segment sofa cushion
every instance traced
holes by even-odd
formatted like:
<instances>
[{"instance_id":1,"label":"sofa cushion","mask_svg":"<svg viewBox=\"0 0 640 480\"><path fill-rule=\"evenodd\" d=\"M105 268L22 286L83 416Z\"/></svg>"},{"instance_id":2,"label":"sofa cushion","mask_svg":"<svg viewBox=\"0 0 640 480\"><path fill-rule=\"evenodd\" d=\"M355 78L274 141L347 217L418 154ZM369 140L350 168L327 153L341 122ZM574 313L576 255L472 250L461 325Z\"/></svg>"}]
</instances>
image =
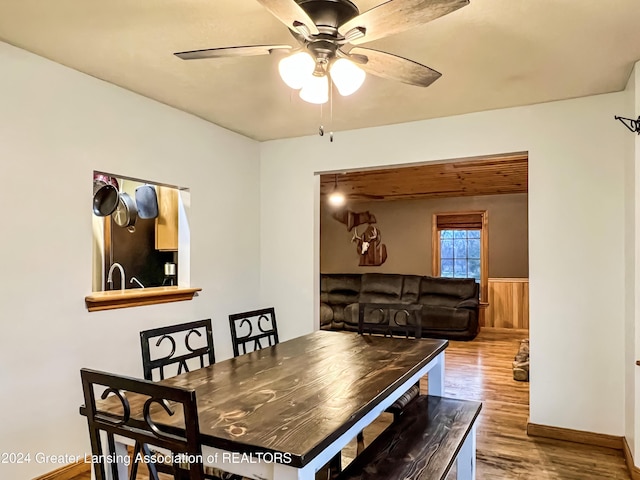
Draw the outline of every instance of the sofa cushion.
<instances>
[{"instance_id":1,"label":"sofa cushion","mask_svg":"<svg viewBox=\"0 0 640 480\"><path fill-rule=\"evenodd\" d=\"M472 318L475 318L472 311L464 309L459 309L425 304L422 308L422 328L428 330L459 331L464 331L470 328Z\"/></svg>"},{"instance_id":2,"label":"sofa cushion","mask_svg":"<svg viewBox=\"0 0 640 480\"><path fill-rule=\"evenodd\" d=\"M423 277L415 275L403 275L404 278L400 303L407 303L411 304L418 303L418 299L420 295L420 289L421 281Z\"/></svg>"},{"instance_id":3,"label":"sofa cushion","mask_svg":"<svg viewBox=\"0 0 640 480\"><path fill-rule=\"evenodd\" d=\"M387 274L367 273L362 275L362 280L359 301L363 303L399 303L402 295L403 279L404 275L396 274Z\"/></svg>"},{"instance_id":4,"label":"sofa cushion","mask_svg":"<svg viewBox=\"0 0 640 480\"><path fill-rule=\"evenodd\" d=\"M338 322L342 323L344 320L344 312L345 306L343 305L335 304L332 306L333 314L332 322Z\"/></svg>"},{"instance_id":5,"label":"sofa cushion","mask_svg":"<svg viewBox=\"0 0 640 480\"><path fill-rule=\"evenodd\" d=\"M344 309L344 313L343 317L344 321L344 328L347 330L354 331L358 331L359 309L359 303L352 303L354 304L347 305Z\"/></svg>"},{"instance_id":6,"label":"sofa cushion","mask_svg":"<svg viewBox=\"0 0 640 480\"><path fill-rule=\"evenodd\" d=\"M425 305L430 305L434 306L456 308L461 301L461 298L445 295L424 294L420 296L418 303Z\"/></svg>"},{"instance_id":7,"label":"sofa cushion","mask_svg":"<svg viewBox=\"0 0 640 480\"><path fill-rule=\"evenodd\" d=\"M452 278L438 277L432 277L426 276L422 278L420 289L420 295L445 295L455 297L462 299L472 298L478 296L477 284L475 279ZM421 301L419 303L426 303Z\"/></svg>"},{"instance_id":8,"label":"sofa cushion","mask_svg":"<svg viewBox=\"0 0 640 480\"><path fill-rule=\"evenodd\" d=\"M321 297L319 301L333 305L337 304L342 305L347 305L358 301L361 285L361 274L324 274L321 279Z\"/></svg>"}]
</instances>

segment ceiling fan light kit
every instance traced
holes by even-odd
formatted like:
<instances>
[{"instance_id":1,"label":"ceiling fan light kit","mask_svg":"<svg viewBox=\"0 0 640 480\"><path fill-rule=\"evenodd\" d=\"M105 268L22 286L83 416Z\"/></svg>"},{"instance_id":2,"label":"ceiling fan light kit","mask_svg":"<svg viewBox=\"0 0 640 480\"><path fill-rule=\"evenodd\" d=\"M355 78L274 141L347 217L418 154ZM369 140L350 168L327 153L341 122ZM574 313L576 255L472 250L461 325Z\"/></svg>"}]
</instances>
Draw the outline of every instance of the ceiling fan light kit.
<instances>
[{"instance_id":1,"label":"ceiling fan light kit","mask_svg":"<svg viewBox=\"0 0 640 480\"><path fill-rule=\"evenodd\" d=\"M301 89L299 95L305 101L316 104L322 104L328 101L329 76L341 95L348 96L358 90L365 80L366 73L360 68L346 58L337 58L332 61L328 76L326 70L326 61L316 61L308 52L300 51L280 60L278 67L280 75L285 84L291 88L297 90Z\"/></svg>"},{"instance_id":2,"label":"ceiling fan light kit","mask_svg":"<svg viewBox=\"0 0 640 480\"><path fill-rule=\"evenodd\" d=\"M319 76L314 73L309 77L306 80L299 93L300 98L308 103L319 104L323 104L327 102L329 98L329 86L328 77L324 75Z\"/></svg>"},{"instance_id":3,"label":"ceiling fan light kit","mask_svg":"<svg viewBox=\"0 0 640 480\"><path fill-rule=\"evenodd\" d=\"M301 51L289 56L283 58L279 63L279 72L282 79L291 89L301 89L309 78L313 75L316 65L314 60L309 53Z\"/></svg>"},{"instance_id":4,"label":"ceiling fan light kit","mask_svg":"<svg viewBox=\"0 0 640 480\"><path fill-rule=\"evenodd\" d=\"M364 82L366 75L365 71L346 58L339 58L332 63L330 71L331 78L341 96L348 96L356 92L361 87Z\"/></svg>"},{"instance_id":5,"label":"ceiling fan light kit","mask_svg":"<svg viewBox=\"0 0 640 480\"><path fill-rule=\"evenodd\" d=\"M174 54L184 60L261 55L270 54L276 51L288 51L292 54L282 59L279 64L280 76L291 89L300 89L299 95L305 101L317 104L326 103L329 99L329 78L342 96L351 95L361 87L367 74L398 81L411 85L427 87L442 75L429 67L397 55L358 46L423 24L450 13L469 4L469 0L389 0L363 13L349 0L256 0L279 20L286 25L299 45L295 48L288 45L260 45L227 47L180 52Z\"/></svg>"}]
</instances>

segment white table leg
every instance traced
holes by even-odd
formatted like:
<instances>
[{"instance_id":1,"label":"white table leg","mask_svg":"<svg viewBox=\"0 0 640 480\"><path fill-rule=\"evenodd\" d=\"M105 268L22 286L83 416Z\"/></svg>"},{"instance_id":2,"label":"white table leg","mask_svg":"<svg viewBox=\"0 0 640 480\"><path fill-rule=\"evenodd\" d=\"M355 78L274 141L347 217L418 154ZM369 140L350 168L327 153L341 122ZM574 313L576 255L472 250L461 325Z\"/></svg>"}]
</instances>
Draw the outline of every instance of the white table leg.
<instances>
[{"instance_id":1,"label":"white table leg","mask_svg":"<svg viewBox=\"0 0 640 480\"><path fill-rule=\"evenodd\" d=\"M345 432L311 462L301 469L295 468L285 464L276 463L266 465L224 463L225 455L231 454L223 450L203 445L203 455L206 465L220 468L252 479L297 480L315 480L315 469L319 469L327 462L362 430L371 423L389 406L424 375L428 375L429 395L444 396L444 352L441 353L424 366L402 385L391 395L370 411L347 431Z\"/></svg>"},{"instance_id":2,"label":"white table leg","mask_svg":"<svg viewBox=\"0 0 640 480\"><path fill-rule=\"evenodd\" d=\"M315 480L315 471L308 466L301 469L292 467L284 464L274 463L273 466L273 480Z\"/></svg>"},{"instance_id":3,"label":"white table leg","mask_svg":"<svg viewBox=\"0 0 640 480\"><path fill-rule=\"evenodd\" d=\"M440 396L444 396L444 384L445 362L445 356L443 351L437 357L437 363L433 367L428 373L428 393L431 395Z\"/></svg>"},{"instance_id":4,"label":"white table leg","mask_svg":"<svg viewBox=\"0 0 640 480\"><path fill-rule=\"evenodd\" d=\"M475 480L476 476L476 426L474 424L459 452L456 460L457 470L457 480Z\"/></svg>"}]
</instances>

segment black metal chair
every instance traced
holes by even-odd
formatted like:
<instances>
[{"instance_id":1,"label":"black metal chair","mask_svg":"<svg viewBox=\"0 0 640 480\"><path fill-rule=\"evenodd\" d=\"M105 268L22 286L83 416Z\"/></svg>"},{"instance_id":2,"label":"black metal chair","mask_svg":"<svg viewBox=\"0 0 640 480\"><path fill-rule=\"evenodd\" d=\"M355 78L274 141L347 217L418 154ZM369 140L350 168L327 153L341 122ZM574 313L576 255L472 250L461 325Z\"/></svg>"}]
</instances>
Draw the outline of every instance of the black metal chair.
<instances>
[{"instance_id":1,"label":"black metal chair","mask_svg":"<svg viewBox=\"0 0 640 480\"><path fill-rule=\"evenodd\" d=\"M373 303L359 303L358 334L377 334L385 336L394 337L402 336L408 338L421 338L422 331L421 326L421 311L422 305L416 304L395 304Z\"/></svg>"},{"instance_id":2,"label":"black metal chair","mask_svg":"<svg viewBox=\"0 0 640 480\"><path fill-rule=\"evenodd\" d=\"M153 375L156 369L160 380L198 368L202 368L215 363L215 359L212 330L211 319L196 321L152 329L140 332L144 377L148 380L154 380ZM170 366L175 367L167 374L165 368ZM154 354L161 355L156 358L152 358L152 348Z\"/></svg>"},{"instance_id":3,"label":"black metal chair","mask_svg":"<svg viewBox=\"0 0 640 480\"><path fill-rule=\"evenodd\" d=\"M105 458L100 432L106 433L108 455L113 459L119 458L116 449L115 436L127 438L135 443L133 455L124 465L130 464L130 479L136 478L140 461L144 460L151 480L159 480L158 470L162 467L162 472L172 475L174 479L201 480L205 479L202 462L191 459L202 459L195 391L178 387L171 387L147 381L81 368L81 375L85 404L83 408L88 424L92 453L98 459ZM94 469L96 480L106 480L105 463L95 462ZM181 420L171 429L156 422L168 415ZM151 448L155 451L171 452L163 458L170 458L170 462L155 463ZM117 462L111 462L111 477L115 480L120 480ZM105 402L96 401L97 394Z\"/></svg>"},{"instance_id":4,"label":"black metal chair","mask_svg":"<svg viewBox=\"0 0 640 480\"><path fill-rule=\"evenodd\" d=\"M420 339L422 334L421 321L421 311L422 305L408 304L359 303L358 334L367 334L382 335L386 337L400 337ZM406 405L420 394L419 381L389 407L385 411L394 415L394 421L398 419ZM364 449L364 437L361 431L357 437L357 451L359 455Z\"/></svg>"},{"instance_id":5,"label":"black metal chair","mask_svg":"<svg viewBox=\"0 0 640 480\"><path fill-rule=\"evenodd\" d=\"M272 346L279 343L275 312L275 309L273 307L263 309L229 315L229 319L232 339L232 343L235 357L261 349L267 346Z\"/></svg>"},{"instance_id":6,"label":"black metal chair","mask_svg":"<svg viewBox=\"0 0 640 480\"><path fill-rule=\"evenodd\" d=\"M278 344L279 340L275 312L275 308L271 307L262 309L234 314L229 315L230 328L234 353L235 357L270 346ZM332 479L336 478L341 470L341 453L339 453L316 473L316 480Z\"/></svg>"},{"instance_id":7,"label":"black metal chair","mask_svg":"<svg viewBox=\"0 0 640 480\"><path fill-rule=\"evenodd\" d=\"M140 332L144 377L148 380L154 380L153 375L156 369L160 380L213 364L215 360L211 319L206 319L152 329ZM243 477L212 467L204 467L205 478L211 478L215 480L242 480ZM152 347L157 352L164 355L152 359ZM170 370L165 370L165 367L174 367ZM190 344L190 339L194 341L195 345Z\"/></svg>"}]
</instances>

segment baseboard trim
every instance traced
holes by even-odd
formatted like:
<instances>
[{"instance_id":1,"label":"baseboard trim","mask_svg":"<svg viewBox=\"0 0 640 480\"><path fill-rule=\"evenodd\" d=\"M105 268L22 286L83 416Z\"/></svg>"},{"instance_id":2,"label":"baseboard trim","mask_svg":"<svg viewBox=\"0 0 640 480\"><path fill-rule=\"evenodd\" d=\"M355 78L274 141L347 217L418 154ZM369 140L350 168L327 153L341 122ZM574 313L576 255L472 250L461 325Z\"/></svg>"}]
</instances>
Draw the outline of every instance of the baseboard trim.
<instances>
[{"instance_id":1,"label":"baseboard trim","mask_svg":"<svg viewBox=\"0 0 640 480\"><path fill-rule=\"evenodd\" d=\"M624 437L570 429L543 425L531 423L527 423L527 435L533 436L561 440L615 449L618 450L624 450L623 441Z\"/></svg>"},{"instance_id":2,"label":"baseboard trim","mask_svg":"<svg viewBox=\"0 0 640 480\"><path fill-rule=\"evenodd\" d=\"M496 327L482 326L480 330L481 331L493 332L500 333L516 333L526 335L528 336L529 333L529 329L508 328L504 327Z\"/></svg>"},{"instance_id":3,"label":"baseboard trim","mask_svg":"<svg viewBox=\"0 0 640 480\"><path fill-rule=\"evenodd\" d=\"M77 462L63 466L53 471L34 478L33 480L70 480L75 477L90 472L91 467L91 463L86 463L84 459Z\"/></svg>"},{"instance_id":4,"label":"baseboard trim","mask_svg":"<svg viewBox=\"0 0 640 480\"><path fill-rule=\"evenodd\" d=\"M625 437L623 437L623 448L625 460L626 464L632 480L640 480L640 469L634 465L633 455L632 454L629 446Z\"/></svg>"}]
</instances>

